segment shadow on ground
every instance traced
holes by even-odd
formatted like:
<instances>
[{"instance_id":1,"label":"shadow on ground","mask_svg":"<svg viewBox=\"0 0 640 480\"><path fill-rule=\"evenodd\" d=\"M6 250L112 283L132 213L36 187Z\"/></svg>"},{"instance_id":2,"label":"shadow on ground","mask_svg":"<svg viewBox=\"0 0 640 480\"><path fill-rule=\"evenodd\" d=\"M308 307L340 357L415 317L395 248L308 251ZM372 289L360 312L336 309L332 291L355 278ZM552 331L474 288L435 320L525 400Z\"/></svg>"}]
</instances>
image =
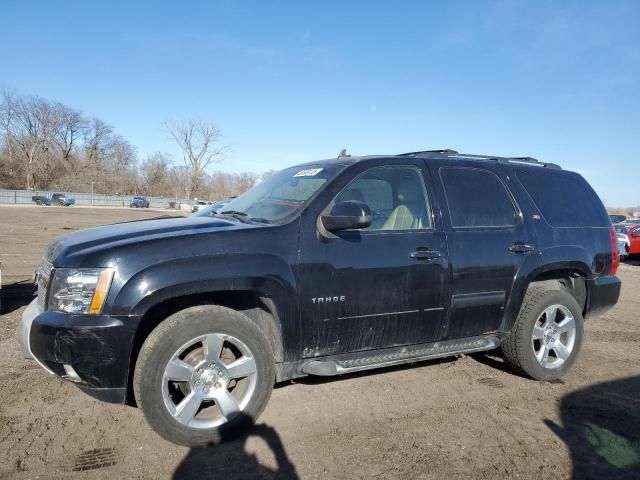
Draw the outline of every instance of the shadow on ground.
<instances>
[{"instance_id":1,"label":"shadow on ground","mask_svg":"<svg viewBox=\"0 0 640 480\"><path fill-rule=\"evenodd\" d=\"M36 287L34 283L30 281L24 280L4 285L0 291L1 296L0 309L0 314L9 314L30 303L36 295Z\"/></svg>"},{"instance_id":2,"label":"shadow on ground","mask_svg":"<svg viewBox=\"0 0 640 480\"><path fill-rule=\"evenodd\" d=\"M569 446L572 458L574 479L640 479L640 376L636 376L591 386L571 393L562 399L560 407L561 426L547 419L545 423Z\"/></svg>"},{"instance_id":3,"label":"shadow on ground","mask_svg":"<svg viewBox=\"0 0 640 480\"><path fill-rule=\"evenodd\" d=\"M173 480L183 480L197 478L205 480L222 478L230 480L255 479L271 479L294 480L299 478L295 468L288 457L278 433L270 426L262 424L253 427L249 432L239 438L223 439L223 443L217 446L197 448L191 449L174 473ZM265 442L272 454L276 464L275 468L263 465L258 460L256 456L246 451L246 442L253 437L258 437Z\"/></svg>"}]
</instances>

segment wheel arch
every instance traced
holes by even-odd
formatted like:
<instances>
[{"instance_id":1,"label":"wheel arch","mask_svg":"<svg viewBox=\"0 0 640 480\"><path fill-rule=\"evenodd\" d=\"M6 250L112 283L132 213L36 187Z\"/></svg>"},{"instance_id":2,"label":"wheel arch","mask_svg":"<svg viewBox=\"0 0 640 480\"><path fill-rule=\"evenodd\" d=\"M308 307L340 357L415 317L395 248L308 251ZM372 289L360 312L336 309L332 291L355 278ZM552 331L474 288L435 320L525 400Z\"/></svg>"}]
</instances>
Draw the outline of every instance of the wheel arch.
<instances>
[{"instance_id":1,"label":"wheel arch","mask_svg":"<svg viewBox=\"0 0 640 480\"><path fill-rule=\"evenodd\" d=\"M283 362L284 356L284 347L279 308L273 300L254 291L238 289L240 290L223 290L176 295L166 297L146 310L141 317L134 334L128 373L126 404L135 405L135 399L132 386L133 375L140 350L145 341L152 331L172 314L190 307L201 305L216 305L230 308L244 314L259 326L266 336L271 345L275 363Z\"/></svg>"},{"instance_id":2,"label":"wheel arch","mask_svg":"<svg viewBox=\"0 0 640 480\"><path fill-rule=\"evenodd\" d=\"M566 249L565 254L572 253L571 257L567 255L563 261L555 261L544 262L544 251L542 255L543 261L533 268L520 272L514 282L514 286L505 309L501 330L505 333L511 330L516 320L528 289L534 283L548 282L552 284L556 284L568 291L572 294L580 306L584 315L588 307L589 297L589 280L595 277L591 267L587 260L587 255L585 249Z\"/></svg>"}]
</instances>

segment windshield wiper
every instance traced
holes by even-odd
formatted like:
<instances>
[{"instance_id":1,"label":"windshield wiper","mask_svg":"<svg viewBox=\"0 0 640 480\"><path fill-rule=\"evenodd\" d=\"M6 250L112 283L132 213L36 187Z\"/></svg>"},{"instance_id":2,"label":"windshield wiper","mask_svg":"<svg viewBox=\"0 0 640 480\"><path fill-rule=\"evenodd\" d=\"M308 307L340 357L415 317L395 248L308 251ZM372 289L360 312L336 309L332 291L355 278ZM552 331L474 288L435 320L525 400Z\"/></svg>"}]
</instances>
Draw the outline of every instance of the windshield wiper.
<instances>
[{"instance_id":1,"label":"windshield wiper","mask_svg":"<svg viewBox=\"0 0 640 480\"><path fill-rule=\"evenodd\" d=\"M270 220L265 218L259 217L251 217L251 221L256 223L269 224L274 223Z\"/></svg>"},{"instance_id":2,"label":"windshield wiper","mask_svg":"<svg viewBox=\"0 0 640 480\"><path fill-rule=\"evenodd\" d=\"M219 213L216 213L215 216L229 216L238 220L244 223L251 223L251 219L248 214L245 213L240 211L231 210L227 210Z\"/></svg>"}]
</instances>

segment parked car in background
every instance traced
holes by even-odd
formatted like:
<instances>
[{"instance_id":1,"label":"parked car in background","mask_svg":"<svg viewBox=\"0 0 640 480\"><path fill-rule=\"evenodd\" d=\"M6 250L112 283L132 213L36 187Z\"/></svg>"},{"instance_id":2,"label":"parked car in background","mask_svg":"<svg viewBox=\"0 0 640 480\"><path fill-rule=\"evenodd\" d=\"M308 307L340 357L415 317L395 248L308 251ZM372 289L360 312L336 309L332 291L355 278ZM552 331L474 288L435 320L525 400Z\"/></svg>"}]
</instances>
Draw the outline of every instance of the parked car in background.
<instances>
[{"instance_id":1,"label":"parked car in background","mask_svg":"<svg viewBox=\"0 0 640 480\"><path fill-rule=\"evenodd\" d=\"M212 204L200 209L192 214L192 216L203 217L209 216L214 213L220 213L235 197L230 197L220 201L212 203Z\"/></svg>"},{"instance_id":2,"label":"parked car in background","mask_svg":"<svg viewBox=\"0 0 640 480\"><path fill-rule=\"evenodd\" d=\"M613 225L616 231L620 253L621 260L623 260L629 255L630 247L630 239L628 234L630 229L630 227L623 225L617 224L619 225Z\"/></svg>"},{"instance_id":3,"label":"parked car in background","mask_svg":"<svg viewBox=\"0 0 640 480\"><path fill-rule=\"evenodd\" d=\"M626 251L626 255L640 255L640 224L633 225L621 225L627 230L625 234L626 234L628 238L629 244L628 250ZM619 224L616 228L616 230L621 227Z\"/></svg>"},{"instance_id":4,"label":"parked car in background","mask_svg":"<svg viewBox=\"0 0 640 480\"><path fill-rule=\"evenodd\" d=\"M130 202L130 208L149 208L149 201L144 197L138 196L134 196Z\"/></svg>"},{"instance_id":5,"label":"parked car in background","mask_svg":"<svg viewBox=\"0 0 640 480\"><path fill-rule=\"evenodd\" d=\"M196 201L192 204L192 208L191 210L193 214L203 208L207 207L207 206L212 204L212 202L202 201Z\"/></svg>"},{"instance_id":6,"label":"parked car in background","mask_svg":"<svg viewBox=\"0 0 640 480\"><path fill-rule=\"evenodd\" d=\"M611 221L611 223L615 225L616 224L623 222L628 218L624 215L610 214L609 217Z\"/></svg>"},{"instance_id":7,"label":"parked car in background","mask_svg":"<svg viewBox=\"0 0 640 480\"><path fill-rule=\"evenodd\" d=\"M38 195L32 196L32 201L37 205L52 205L69 206L75 204L75 199L71 197L67 197L65 193L45 193L42 195Z\"/></svg>"}]
</instances>

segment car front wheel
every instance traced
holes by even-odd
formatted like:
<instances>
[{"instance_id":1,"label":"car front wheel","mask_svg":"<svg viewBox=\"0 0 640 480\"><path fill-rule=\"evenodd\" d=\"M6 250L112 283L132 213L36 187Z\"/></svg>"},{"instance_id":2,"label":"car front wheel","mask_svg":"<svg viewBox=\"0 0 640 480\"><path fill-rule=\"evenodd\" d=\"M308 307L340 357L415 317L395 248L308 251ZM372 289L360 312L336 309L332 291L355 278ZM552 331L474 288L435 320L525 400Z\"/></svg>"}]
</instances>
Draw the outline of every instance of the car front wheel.
<instances>
[{"instance_id":1,"label":"car front wheel","mask_svg":"<svg viewBox=\"0 0 640 480\"><path fill-rule=\"evenodd\" d=\"M256 324L243 314L224 307L207 305L188 308L169 317L153 331L142 346L134 372L134 393L139 407L154 430L167 440L186 446L199 446L219 443L248 429L266 406L274 384L274 361L270 343Z\"/></svg>"}]
</instances>

